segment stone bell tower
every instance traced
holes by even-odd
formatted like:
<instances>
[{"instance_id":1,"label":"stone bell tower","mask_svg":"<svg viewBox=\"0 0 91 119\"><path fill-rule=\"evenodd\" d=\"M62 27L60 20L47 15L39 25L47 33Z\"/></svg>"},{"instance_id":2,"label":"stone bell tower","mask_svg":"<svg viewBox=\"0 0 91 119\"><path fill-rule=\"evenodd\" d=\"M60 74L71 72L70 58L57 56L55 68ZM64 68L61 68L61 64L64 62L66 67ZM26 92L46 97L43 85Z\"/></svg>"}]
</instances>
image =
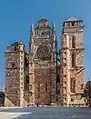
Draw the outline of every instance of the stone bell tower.
<instances>
[{"instance_id":1,"label":"stone bell tower","mask_svg":"<svg viewBox=\"0 0 91 119\"><path fill-rule=\"evenodd\" d=\"M63 28L61 40L61 70L61 103L62 105L83 104L84 102L85 101L81 100L81 95L83 91L84 77L84 56L83 39L83 31L84 25L82 20L78 20L74 18L70 18L70 19L64 22L63 24Z\"/></svg>"},{"instance_id":2,"label":"stone bell tower","mask_svg":"<svg viewBox=\"0 0 91 119\"><path fill-rule=\"evenodd\" d=\"M29 62L29 94L30 104L37 104L37 103L42 105L44 104L48 104L55 103L56 101L56 61L57 57L56 55L57 47L55 31L55 25L52 26L52 30L50 27L47 20L45 18L41 18L43 19L39 20L35 30L33 25L31 26L30 39L30 45Z\"/></svg>"},{"instance_id":3,"label":"stone bell tower","mask_svg":"<svg viewBox=\"0 0 91 119\"><path fill-rule=\"evenodd\" d=\"M5 53L5 80L6 78L5 83L5 105L10 106L23 106L24 100L24 68L25 70L24 65L24 58L25 52L24 45L22 41L18 42L20 43L16 42L7 47L7 49Z\"/></svg>"}]
</instances>

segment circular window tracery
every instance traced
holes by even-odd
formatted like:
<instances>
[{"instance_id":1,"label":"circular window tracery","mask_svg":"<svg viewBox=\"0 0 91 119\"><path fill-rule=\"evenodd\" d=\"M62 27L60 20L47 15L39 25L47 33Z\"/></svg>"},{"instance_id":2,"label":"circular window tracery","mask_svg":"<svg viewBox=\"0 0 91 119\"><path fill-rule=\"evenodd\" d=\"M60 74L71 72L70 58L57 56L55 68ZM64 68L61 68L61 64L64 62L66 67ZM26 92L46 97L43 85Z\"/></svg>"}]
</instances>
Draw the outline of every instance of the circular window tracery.
<instances>
[{"instance_id":1,"label":"circular window tracery","mask_svg":"<svg viewBox=\"0 0 91 119\"><path fill-rule=\"evenodd\" d=\"M40 59L45 60L49 60L51 57L51 52L49 47L45 45L41 45L41 47L40 45L37 51L37 58Z\"/></svg>"}]
</instances>

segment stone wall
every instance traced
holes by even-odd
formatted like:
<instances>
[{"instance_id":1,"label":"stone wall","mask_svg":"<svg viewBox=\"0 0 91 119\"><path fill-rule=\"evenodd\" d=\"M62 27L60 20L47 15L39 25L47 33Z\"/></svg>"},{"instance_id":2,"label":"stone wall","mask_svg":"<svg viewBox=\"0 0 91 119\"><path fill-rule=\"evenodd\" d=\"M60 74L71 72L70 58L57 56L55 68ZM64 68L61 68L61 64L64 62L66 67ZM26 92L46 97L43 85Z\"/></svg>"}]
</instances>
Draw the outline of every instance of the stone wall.
<instances>
[{"instance_id":1,"label":"stone wall","mask_svg":"<svg viewBox=\"0 0 91 119\"><path fill-rule=\"evenodd\" d=\"M50 98L51 92L51 77L50 68L42 69L44 68L38 68L40 69L35 69L34 72L35 82L34 86L35 84L35 105L36 103L43 104L50 104L51 102L51 96Z\"/></svg>"},{"instance_id":2,"label":"stone wall","mask_svg":"<svg viewBox=\"0 0 91 119\"><path fill-rule=\"evenodd\" d=\"M5 56L6 64L6 72L5 70L6 74L6 79L5 92L5 96L13 103L15 104L13 105L19 106L20 105L20 101L19 97L20 93L20 66L19 61L20 63L20 58L18 57L20 57L18 52L6 52Z\"/></svg>"},{"instance_id":3,"label":"stone wall","mask_svg":"<svg viewBox=\"0 0 91 119\"><path fill-rule=\"evenodd\" d=\"M61 84L61 101L63 105L78 104L77 102L81 103L82 105L83 102L83 98L81 101L81 98L77 100L78 97L80 97L83 91L84 83L84 56L83 39L83 28L84 26L82 21L75 19L71 19L64 22L63 33L61 39L61 63L60 70L61 76L60 80ZM82 103L81 102L82 100Z\"/></svg>"}]
</instances>

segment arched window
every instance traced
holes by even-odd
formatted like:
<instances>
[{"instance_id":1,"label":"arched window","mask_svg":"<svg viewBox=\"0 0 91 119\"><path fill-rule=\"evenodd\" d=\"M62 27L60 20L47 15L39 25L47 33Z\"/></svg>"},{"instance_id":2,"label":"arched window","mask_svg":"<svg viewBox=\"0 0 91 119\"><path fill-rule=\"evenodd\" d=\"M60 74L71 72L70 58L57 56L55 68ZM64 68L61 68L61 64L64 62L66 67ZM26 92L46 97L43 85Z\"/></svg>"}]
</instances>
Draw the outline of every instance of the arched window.
<instances>
[{"instance_id":1,"label":"arched window","mask_svg":"<svg viewBox=\"0 0 91 119\"><path fill-rule=\"evenodd\" d=\"M75 36L72 36L72 48L75 48Z\"/></svg>"},{"instance_id":2,"label":"arched window","mask_svg":"<svg viewBox=\"0 0 91 119\"><path fill-rule=\"evenodd\" d=\"M74 93L75 93L75 87L76 83L74 78L71 78L70 83L70 91Z\"/></svg>"},{"instance_id":3,"label":"arched window","mask_svg":"<svg viewBox=\"0 0 91 119\"><path fill-rule=\"evenodd\" d=\"M38 80L38 92L40 92L40 82Z\"/></svg>"},{"instance_id":4,"label":"arched window","mask_svg":"<svg viewBox=\"0 0 91 119\"><path fill-rule=\"evenodd\" d=\"M25 85L25 90L29 90L29 76L26 76Z\"/></svg>"},{"instance_id":5,"label":"arched window","mask_svg":"<svg viewBox=\"0 0 91 119\"><path fill-rule=\"evenodd\" d=\"M72 26L74 26L74 22L72 22Z\"/></svg>"},{"instance_id":6,"label":"arched window","mask_svg":"<svg viewBox=\"0 0 91 119\"><path fill-rule=\"evenodd\" d=\"M72 53L72 67L76 66L75 65L75 55L76 54Z\"/></svg>"},{"instance_id":7,"label":"arched window","mask_svg":"<svg viewBox=\"0 0 91 119\"><path fill-rule=\"evenodd\" d=\"M58 84L60 82L60 78L59 74L57 74L56 81Z\"/></svg>"},{"instance_id":8,"label":"arched window","mask_svg":"<svg viewBox=\"0 0 91 119\"><path fill-rule=\"evenodd\" d=\"M47 81L46 83L46 93L47 91Z\"/></svg>"}]
</instances>

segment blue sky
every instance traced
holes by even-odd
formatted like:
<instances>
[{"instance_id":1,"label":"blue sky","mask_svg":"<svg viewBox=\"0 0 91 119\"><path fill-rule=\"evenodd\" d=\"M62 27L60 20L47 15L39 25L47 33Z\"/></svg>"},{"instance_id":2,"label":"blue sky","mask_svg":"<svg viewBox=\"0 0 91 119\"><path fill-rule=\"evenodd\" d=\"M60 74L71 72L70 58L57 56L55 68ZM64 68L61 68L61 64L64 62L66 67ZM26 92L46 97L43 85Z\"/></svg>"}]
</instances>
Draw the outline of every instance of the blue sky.
<instances>
[{"instance_id":1,"label":"blue sky","mask_svg":"<svg viewBox=\"0 0 91 119\"><path fill-rule=\"evenodd\" d=\"M16 41L20 41L22 39L25 44L26 44L26 48L28 51L29 33L29 27L33 22L36 26L38 20L42 17L44 16L45 18L49 20L50 26L55 20L56 28L56 32L58 40L59 47L60 45L60 38L62 29L62 25L63 21L64 21L71 17L75 17L78 19L84 20L85 27L84 32L84 37L85 57L85 81L89 78L87 77L91 77L91 63L90 65L91 59L91 52L90 54L91 48L91 37L90 39L91 31L91 0L0 0L0 88L4 87L5 77L5 64L4 53L6 50L6 46Z\"/></svg>"}]
</instances>

